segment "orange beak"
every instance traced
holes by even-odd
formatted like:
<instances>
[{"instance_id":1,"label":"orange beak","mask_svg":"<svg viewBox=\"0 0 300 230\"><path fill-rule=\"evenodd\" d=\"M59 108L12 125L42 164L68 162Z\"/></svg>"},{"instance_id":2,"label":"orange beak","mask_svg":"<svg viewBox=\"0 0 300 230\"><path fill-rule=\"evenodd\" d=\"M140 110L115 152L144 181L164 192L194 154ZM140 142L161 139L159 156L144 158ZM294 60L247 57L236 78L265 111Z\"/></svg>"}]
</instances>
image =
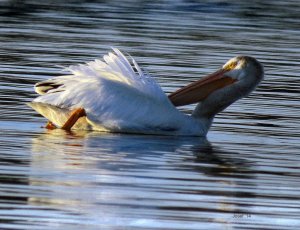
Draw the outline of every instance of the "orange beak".
<instances>
[{"instance_id":1,"label":"orange beak","mask_svg":"<svg viewBox=\"0 0 300 230\"><path fill-rule=\"evenodd\" d=\"M172 102L174 106L181 106L195 103L199 102L203 100L216 90L232 84L237 80L230 77L223 75L229 70L220 69L214 73L207 76L182 88L172 93L168 96L171 102Z\"/></svg>"}]
</instances>

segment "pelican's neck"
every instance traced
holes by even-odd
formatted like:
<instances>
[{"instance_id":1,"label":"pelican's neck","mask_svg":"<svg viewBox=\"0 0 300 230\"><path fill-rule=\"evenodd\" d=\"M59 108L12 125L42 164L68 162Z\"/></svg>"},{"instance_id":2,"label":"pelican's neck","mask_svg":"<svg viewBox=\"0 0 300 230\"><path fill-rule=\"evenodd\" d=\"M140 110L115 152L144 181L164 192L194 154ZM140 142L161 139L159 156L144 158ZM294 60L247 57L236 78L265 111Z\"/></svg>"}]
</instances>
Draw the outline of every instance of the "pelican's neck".
<instances>
[{"instance_id":1,"label":"pelican's neck","mask_svg":"<svg viewBox=\"0 0 300 230\"><path fill-rule=\"evenodd\" d=\"M239 89L239 88L240 87L235 84L214 92L214 93L210 95L204 100L198 103L195 109L192 114L193 118L199 121L203 124L204 128L208 130L212 124L215 115L222 111L234 102L243 96L244 91Z\"/></svg>"},{"instance_id":2,"label":"pelican's neck","mask_svg":"<svg viewBox=\"0 0 300 230\"><path fill-rule=\"evenodd\" d=\"M206 135L212 124L214 117L214 115L211 116L205 113L206 110L204 109L202 103L198 103L195 109L192 114L192 116L196 121L200 123L202 127L205 134Z\"/></svg>"}]
</instances>

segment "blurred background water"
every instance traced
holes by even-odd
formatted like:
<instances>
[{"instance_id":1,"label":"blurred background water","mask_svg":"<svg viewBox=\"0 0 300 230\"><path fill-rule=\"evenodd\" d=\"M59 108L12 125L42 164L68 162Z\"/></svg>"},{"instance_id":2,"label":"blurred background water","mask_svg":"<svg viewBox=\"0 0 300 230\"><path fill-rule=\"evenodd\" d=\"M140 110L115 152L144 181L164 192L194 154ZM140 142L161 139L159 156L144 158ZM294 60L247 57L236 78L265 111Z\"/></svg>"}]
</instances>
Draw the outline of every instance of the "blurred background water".
<instances>
[{"instance_id":1,"label":"blurred background water","mask_svg":"<svg viewBox=\"0 0 300 230\"><path fill-rule=\"evenodd\" d=\"M115 1L71 0L67 1L1 0L0 6L0 229L7 229L292 229L300 229L300 107L299 103L300 81L299 75L300 57L300 2L291 0L283 1L195 1L191 0L159 1ZM265 79L255 92L248 97L239 101L217 116L207 138L191 138L108 134L79 132L69 133L59 130L48 131L40 127L47 121L25 105L36 96L32 88L36 82L62 74L61 67L101 58L112 46L130 53L161 85L164 91L168 93L217 69L233 56L242 54L254 56L265 65ZM191 113L193 105L182 108L184 112Z\"/></svg>"}]
</instances>

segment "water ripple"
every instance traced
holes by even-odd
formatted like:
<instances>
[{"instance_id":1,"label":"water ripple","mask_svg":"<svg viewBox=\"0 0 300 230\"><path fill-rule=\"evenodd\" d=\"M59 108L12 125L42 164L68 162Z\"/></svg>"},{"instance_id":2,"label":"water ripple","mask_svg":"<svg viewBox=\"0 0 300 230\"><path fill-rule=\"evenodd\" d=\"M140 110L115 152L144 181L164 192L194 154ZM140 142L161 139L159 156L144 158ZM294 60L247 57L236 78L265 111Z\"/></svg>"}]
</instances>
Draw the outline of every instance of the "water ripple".
<instances>
[{"instance_id":1,"label":"water ripple","mask_svg":"<svg viewBox=\"0 0 300 230\"><path fill-rule=\"evenodd\" d=\"M94 1L47 1L39 2L32 0L21 1L0 1L0 217L0 229L61 229L65 228L108 229L296 229L300 227L299 217L299 163L300 131L298 93L300 89L298 68L300 60L299 29L299 9L297 1L290 0L283 3L276 1L233 2L215 1L164 1L150 3L146 1L118 1L98 3ZM164 91L168 93L217 69L233 56L241 54L255 56L264 64L266 76L262 84L248 97L239 101L217 116L207 139L105 134L80 132L68 133L58 130L46 131L40 127L46 121L25 105L36 96L32 87L38 81L60 75L64 66L86 62L102 56L111 46L115 46L130 53L161 84ZM183 112L191 113L194 105L182 107Z\"/></svg>"}]
</instances>

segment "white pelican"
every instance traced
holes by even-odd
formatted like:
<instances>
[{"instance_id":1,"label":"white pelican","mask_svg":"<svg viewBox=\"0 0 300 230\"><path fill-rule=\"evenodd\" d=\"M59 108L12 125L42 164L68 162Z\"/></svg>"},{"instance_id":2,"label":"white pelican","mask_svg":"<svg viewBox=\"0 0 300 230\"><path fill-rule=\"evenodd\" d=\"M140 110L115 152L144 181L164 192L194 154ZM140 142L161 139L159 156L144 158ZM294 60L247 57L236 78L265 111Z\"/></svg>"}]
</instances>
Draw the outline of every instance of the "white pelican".
<instances>
[{"instance_id":1,"label":"white pelican","mask_svg":"<svg viewBox=\"0 0 300 230\"><path fill-rule=\"evenodd\" d=\"M103 61L97 59L85 64L68 67L69 75L61 76L40 82L35 85L35 91L42 96L36 98L29 105L49 120L47 127L52 128L56 127L68 130L73 129L82 129L112 132L151 134L174 135L206 136L215 115L237 100L249 94L263 78L263 67L256 59L246 56L239 56L231 59L219 70L208 76L186 86L167 96L153 78L143 72L133 58L127 58L117 49L113 48L113 51L103 57ZM176 107L193 103L198 103L191 116L180 112Z\"/></svg>"}]
</instances>

